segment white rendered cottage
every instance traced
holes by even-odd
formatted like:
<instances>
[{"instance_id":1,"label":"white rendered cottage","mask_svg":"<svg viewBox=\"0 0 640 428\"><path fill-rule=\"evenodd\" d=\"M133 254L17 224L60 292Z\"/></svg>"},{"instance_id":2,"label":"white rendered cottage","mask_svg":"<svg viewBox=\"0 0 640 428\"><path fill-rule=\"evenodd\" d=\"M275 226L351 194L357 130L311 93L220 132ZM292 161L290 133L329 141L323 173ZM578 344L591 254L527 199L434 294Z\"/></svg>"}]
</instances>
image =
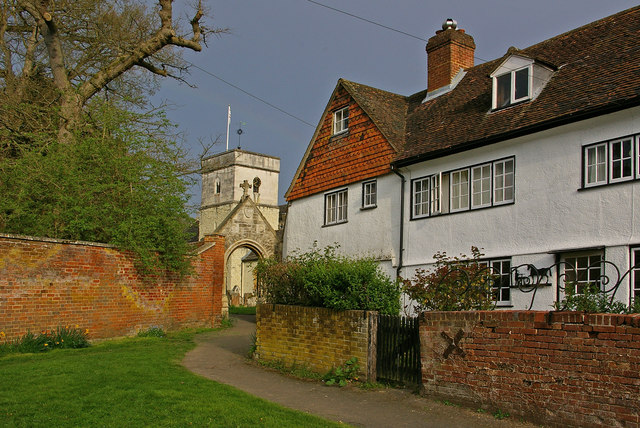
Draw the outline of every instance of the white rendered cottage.
<instances>
[{"instance_id":1,"label":"white rendered cottage","mask_svg":"<svg viewBox=\"0 0 640 428\"><path fill-rule=\"evenodd\" d=\"M562 296L564 280L601 283L603 289L618 281L616 268L625 275L615 293L616 299L628 303L640 295L640 55L640 7L635 7L523 49L510 48L503 57L474 67L474 40L449 19L428 43L428 89L406 97L340 79L286 196L289 206L284 242L285 255L296 249L307 250L315 240L321 247L337 242L345 254L376 256L389 274L411 277L416 268L429 268L436 252L469 254L472 245L483 249L486 264L502 275L496 304L502 307L529 308L533 295L516 288L525 275L547 285L539 287L532 308L545 309Z\"/></svg>"}]
</instances>

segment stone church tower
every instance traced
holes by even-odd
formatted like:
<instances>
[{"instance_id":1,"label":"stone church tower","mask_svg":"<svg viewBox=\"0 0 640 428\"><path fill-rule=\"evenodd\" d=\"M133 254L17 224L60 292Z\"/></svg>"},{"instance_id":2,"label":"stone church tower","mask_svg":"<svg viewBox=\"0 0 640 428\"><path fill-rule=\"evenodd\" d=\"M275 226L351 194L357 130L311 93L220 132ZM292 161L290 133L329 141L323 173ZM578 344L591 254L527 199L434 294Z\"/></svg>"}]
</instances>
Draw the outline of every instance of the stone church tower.
<instances>
[{"instance_id":1,"label":"stone church tower","mask_svg":"<svg viewBox=\"0 0 640 428\"><path fill-rule=\"evenodd\" d=\"M233 149L207 158L202 161L202 199L200 213L199 238L203 239L205 235L216 234L225 236L225 262L224 271L226 298L231 305L254 305L260 293L256 286L257 282L253 270L260 257L280 256L282 248L282 233L280 229L280 209L277 204L278 200L278 185L280 162L278 158L237 149Z\"/></svg>"},{"instance_id":2,"label":"stone church tower","mask_svg":"<svg viewBox=\"0 0 640 428\"><path fill-rule=\"evenodd\" d=\"M202 198L200 216L200 223L199 240L207 234L216 233L227 217L241 201L245 194L249 196L274 230L278 229L279 214L278 201L278 185L280 166L280 160L276 157L244 151L239 149L234 149L208 157L202 161ZM245 180L248 184L242 187Z\"/></svg>"}]
</instances>

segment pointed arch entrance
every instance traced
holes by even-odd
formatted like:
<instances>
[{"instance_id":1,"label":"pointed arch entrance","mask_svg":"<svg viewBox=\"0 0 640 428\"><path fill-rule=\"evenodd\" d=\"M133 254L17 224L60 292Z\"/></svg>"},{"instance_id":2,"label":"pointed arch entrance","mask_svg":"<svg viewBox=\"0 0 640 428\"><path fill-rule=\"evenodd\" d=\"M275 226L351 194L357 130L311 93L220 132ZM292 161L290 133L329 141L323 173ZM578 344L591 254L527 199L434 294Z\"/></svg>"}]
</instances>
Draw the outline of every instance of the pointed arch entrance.
<instances>
[{"instance_id":1,"label":"pointed arch entrance","mask_svg":"<svg viewBox=\"0 0 640 428\"><path fill-rule=\"evenodd\" d=\"M267 251L258 243L249 239L244 239L237 242L227 249L225 253L225 268L224 285L230 305L235 306L255 306L260 295L254 273L254 269L257 264L258 260L264 258Z\"/></svg>"},{"instance_id":2,"label":"pointed arch entrance","mask_svg":"<svg viewBox=\"0 0 640 428\"><path fill-rule=\"evenodd\" d=\"M262 213L260 207L249 197L244 197L228 215L219 226L215 232L225 237L225 256L224 279L226 295L229 305L254 306L257 300L257 292L253 269L259 259L273 256L278 253L280 246L277 233Z\"/></svg>"}]
</instances>

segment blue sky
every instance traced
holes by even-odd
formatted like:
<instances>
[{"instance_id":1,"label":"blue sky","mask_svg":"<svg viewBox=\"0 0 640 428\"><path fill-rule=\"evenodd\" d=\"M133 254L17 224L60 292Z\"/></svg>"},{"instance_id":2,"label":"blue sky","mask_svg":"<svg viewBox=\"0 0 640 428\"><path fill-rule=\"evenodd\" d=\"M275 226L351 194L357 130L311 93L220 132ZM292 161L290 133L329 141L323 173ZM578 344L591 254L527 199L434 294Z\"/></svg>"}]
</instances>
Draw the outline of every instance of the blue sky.
<instances>
[{"instance_id":1,"label":"blue sky","mask_svg":"<svg viewBox=\"0 0 640 428\"><path fill-rule=\"evenodd\" d=\"M192 63L297 117L300 121L263 103L196 68L192 69L188 80L195 88L173 81L165 80L156 98L173 105L168 114L184 134L186 147L196 156L200 150L199 139L206 140L220 136L223 143L214 147L213 153L225 151L227 105L231 105L232 119L229 146L276 156L281 158L280 203L319 121L338 79L343 78L404 95L415 93L426 88L426 41L388 30L304 0L208 0L209 16L206 21L211 26L230 28L230 33L209 39L207 48L199 53L186 52L185 58ZM502 56L510 46L523 48L636 5L636 1L618 0L539 0L535 1L501 0L397 0L317 0L321 3L424 39L431 37L446 18L452 18L476 40L476 64ZM192 189L192 203L200 204L200 184ZM237 131L241 121L243 132L239 142ZM175 9L185 0L175 0Z\"/></svg>"}]
</instances>

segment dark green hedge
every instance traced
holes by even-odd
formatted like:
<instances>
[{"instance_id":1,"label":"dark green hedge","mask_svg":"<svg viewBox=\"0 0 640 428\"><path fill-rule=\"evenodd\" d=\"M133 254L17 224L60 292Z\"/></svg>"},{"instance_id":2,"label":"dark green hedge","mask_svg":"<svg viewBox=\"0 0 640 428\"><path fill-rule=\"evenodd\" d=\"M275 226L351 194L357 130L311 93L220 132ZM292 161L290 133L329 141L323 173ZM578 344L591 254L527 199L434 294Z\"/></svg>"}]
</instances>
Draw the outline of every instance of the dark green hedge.
<instances>
[{"instance_id":1,"label":"dark green hedge","mask_svg":"<svg viewBox=\"0 0 640 428\"><path fill-rule=\"evenodd\" d=\"M264 259L259 261L256 272L260 286L269 303L331 308L338 310L374 310L386 314L398 315L400 308L400 290L399 285L380 271L377 262L369 258L353 258L337 255L335 246L320 250L315 247L309 252L295 255L283 261L272 259Z\"/></svg>"}]
</instances>

